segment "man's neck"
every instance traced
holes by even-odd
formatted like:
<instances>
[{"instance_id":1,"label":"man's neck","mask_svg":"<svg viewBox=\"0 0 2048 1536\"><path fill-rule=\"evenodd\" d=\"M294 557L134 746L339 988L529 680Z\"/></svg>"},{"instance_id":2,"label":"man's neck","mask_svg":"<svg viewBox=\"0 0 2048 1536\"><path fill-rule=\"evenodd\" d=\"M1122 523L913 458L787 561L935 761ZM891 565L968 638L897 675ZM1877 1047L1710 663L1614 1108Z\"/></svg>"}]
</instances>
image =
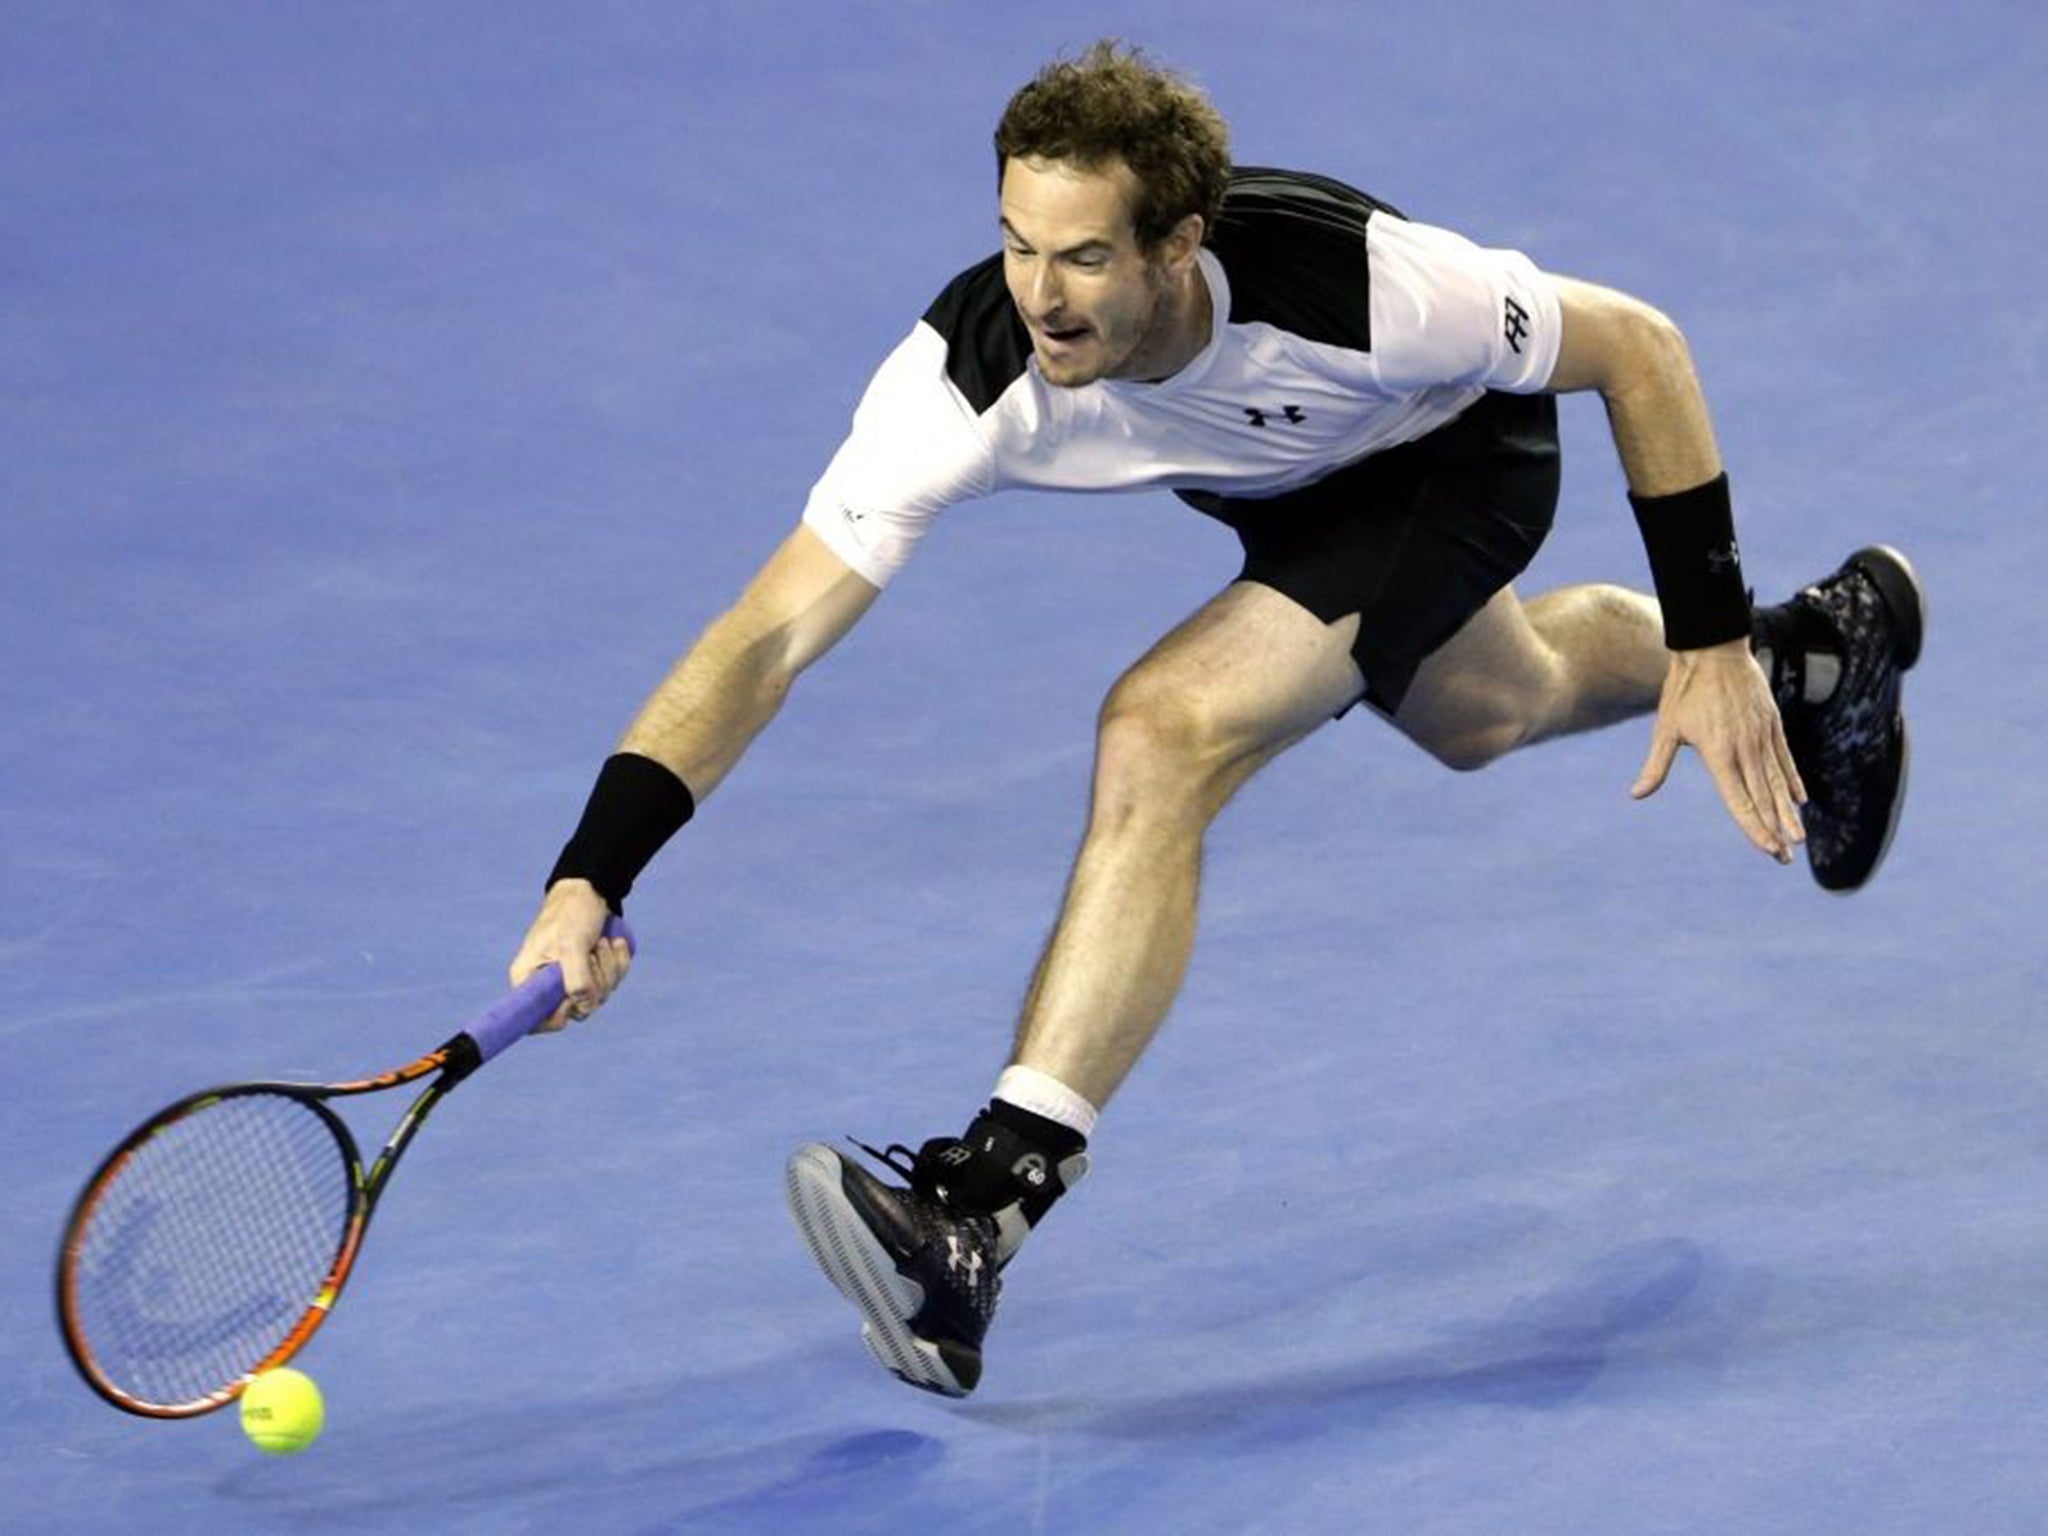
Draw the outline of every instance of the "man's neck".
<instances>
[{"instance_id":1,"label":"man's neck","mask_svg":"<svg viewBox=\"0 0 2048 1536\"><path fill-rule=\"evenodd\" d=\"M1207 346L1213 330L1214 300L1198 259L1190 264L1177 290L1164 302L1155 333L1132 361L1134 366L1122 376L1143 382L1163 383L1189 364Z\"/></svg>"}]
</instances>

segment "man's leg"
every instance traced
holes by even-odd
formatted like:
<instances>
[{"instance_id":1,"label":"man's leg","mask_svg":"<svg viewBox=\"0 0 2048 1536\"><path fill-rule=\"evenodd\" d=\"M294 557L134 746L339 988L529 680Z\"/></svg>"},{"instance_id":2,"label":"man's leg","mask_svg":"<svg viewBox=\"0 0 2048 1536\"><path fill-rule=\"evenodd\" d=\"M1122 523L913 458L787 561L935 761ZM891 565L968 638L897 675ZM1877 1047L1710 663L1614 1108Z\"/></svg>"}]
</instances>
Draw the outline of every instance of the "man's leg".
<instances>
[{"instance_id":1,"label":"man's leg","mask_svg":"<svg viewBox=\"0 0 2048 1536\"><path fill-rule=\"evenodd\" d=\"M1833 892L1858 890L1872 878L1888 852L1903 807L1909 756L1900 680L1919 658L1925 621L1923 592L1909 561L1893 548L1872 545L1783 604L1757 609L1754 638L1809 797L1804 813L1808 862L1816 882ZM1453 768L1478 768L1521 745L1647 713L1656 707L1668 661L1657 604L1645 596L1612 586L1577 586L1546 593L1524 606L1505 588L1422 665L1392 719L1402 731Z\"/></svg>"},{"instance_id":2,"label":"man's leg","mask_svg":"<svg viewBox=\"0 0 2048 1536\"><path fill-rule=\"evenodd\" d=\"M867 1318L864 1334L879 1360L911 1384L959 1396L976 1386L1001 1268L1030 1226L1086 1168L1082 1150L1095 1113L1145 1049L1177 992L1193 942L1202 837L1211 819L1257 768L1358 696L1362 680L1349 654L1358 620L1327 624L1270 588L1240 582L1167 638L1122 680L1103 709L1091 819L1062 910L1026 1001L1012 1065L967 1135L889 1160L912 1186L893 1190L829 1147L805 1147L790 1162L790 1200L815 1258ZM1647 713L1656 706L1669 662L1654 601L1612 586L1562 588L1524 605L1505 587L1420 665L1392 717L1403 732L1452 767L1476 768L1521 745ZM1780 703L1796 733L1812 738L1808 783L1831 783L1844 827L1845 862L1814 871L1823 885L1864 881L1889 842L1904 776L1904 725L1897 678L1918 656L1923 610L1917 580L1897 552L1875 547L1758 621Z\"/></svg>"},{"instance_id":3,"label":"man's leg","mask_svg":"<svg viewBox=\"0 0 2048 1536\"><path fill-rule=\"evenodd\" d=\"M821 1268L864 1314L864 1337L881 1363L911 1384L953 1396L973 1390L1002 1269L1029 1229L1085 1170L1084 1144L1095 1115L1148 1045L1180 987L1194 939L1202 839L1215 814L1258 768L1359 697L1363 682L1350 654L1356 618L1328 624L1270 588L1239 582L1156 645L1113 689L1101 712L1090 819L1058 919L1025 1001L1014 1057L990 1104L962 1137L876 1154L909 1180L909 1190L890 1187L830 1146L805 1146L790 1160L788 1196L800 1228Z\"/></svg>"},{"instance_id":4,"label":"man's leg","mask_svg":"<svg viewBox=\"0 0 2048 1536\"><path fill-rule=\"evenodd\" d=\"M1398 729L1448 765L1462 770L1479 768L1519 746L1648 714L1655 709L1670 661L1662 636L1660 609L1652 598L1616 586L1590 585L1555 589L1523 605L1511 587L1503 589L1422 665L1392 718Z\"/></svg>"},{"instance_id":5,"label":"man's leg","mask_svg":"<svg viewBox=\"0 0 2048 1536\"><path fill-rule=\"evenodd\" d=\"M1037 968L1021 1015L1013 1062L1053 1078L1097 1107L1106 1103L1153 1036L1179 990L1194 941L1203 834L1227 801L1260 767L1358 698L1362 683L1348 650L1356 619L1328 625L1267 587L1240 582L1164 639L1116 685L1101 711L1090 819L1052 936Z\"/></svg>"}]
</instances>

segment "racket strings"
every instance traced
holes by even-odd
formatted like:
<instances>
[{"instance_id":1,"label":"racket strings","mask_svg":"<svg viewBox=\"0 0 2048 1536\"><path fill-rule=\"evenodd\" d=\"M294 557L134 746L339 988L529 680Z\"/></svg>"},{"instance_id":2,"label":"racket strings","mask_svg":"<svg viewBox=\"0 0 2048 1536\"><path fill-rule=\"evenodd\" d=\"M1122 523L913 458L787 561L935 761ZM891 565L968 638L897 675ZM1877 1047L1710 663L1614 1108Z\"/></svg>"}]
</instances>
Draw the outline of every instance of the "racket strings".
<instances>
[{"instance_id":1,"label":"racket strings","mask_svg":"<svg viewBox=\"0 0 2048 1536\"><path fill-rule=\"evenodd\" d=\"M70 1296L76 1331L104 1377L133 1398L158 1405L186 1405L219 1391L253 1368L285 1338L318 1294L344 1239L351 1207L351 1164L333 1129L316 1109L288 1095L259 1093L225 1097L162 1127L139 1145L101 1191L76 1242Z\"/></svg>"}]
</instances>

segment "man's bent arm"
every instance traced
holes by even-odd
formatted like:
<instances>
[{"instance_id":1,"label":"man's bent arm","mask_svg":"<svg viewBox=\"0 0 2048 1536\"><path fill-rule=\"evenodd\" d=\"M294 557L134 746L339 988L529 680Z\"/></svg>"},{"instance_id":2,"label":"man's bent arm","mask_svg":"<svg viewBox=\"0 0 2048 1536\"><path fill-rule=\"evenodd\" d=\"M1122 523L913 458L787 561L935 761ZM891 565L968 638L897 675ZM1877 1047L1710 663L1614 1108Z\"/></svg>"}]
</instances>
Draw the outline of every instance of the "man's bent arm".
<instances>
[{"instance_id":1,"label":"man's bent arm","mask_svg":"<svg viewBox=\"0 0 2048 1536\"><path fill-rule=\"evenodd\" d=\"M1683 335L1670 320L1649 305L1622 293L1571 279L1556 278L1563 331L1550 391L1598 390L1602 397L1629 488L1637 498L1677 498L1718 480L1723 470L1705 399ZM1790 862L1792 845L1803 838L1796 805L1806 798L1769 691L1745 635L1695 649L1676 649L1648 756L1632 792L1640 799L1660 788L1681 745L1694 745L1731 814L1753 843L1782 862Z\"/></svg>"},{"instance_id":2,"label":"man's bent arm","mask_svg":"<svg viewBox=\"0 0 2048 1536\"><path fill-rule=\"evenodd\" d=\"M1626 294L1571 279L1555 278L1562 318L1560 353L1548 388L1555 393L1598 390L1606 407L1618 453L1631 490L1646 497L1676 493L1710 481L1723 470L1706 403L1683 334L1663 313Z\"/></svg>"}]
</instances>

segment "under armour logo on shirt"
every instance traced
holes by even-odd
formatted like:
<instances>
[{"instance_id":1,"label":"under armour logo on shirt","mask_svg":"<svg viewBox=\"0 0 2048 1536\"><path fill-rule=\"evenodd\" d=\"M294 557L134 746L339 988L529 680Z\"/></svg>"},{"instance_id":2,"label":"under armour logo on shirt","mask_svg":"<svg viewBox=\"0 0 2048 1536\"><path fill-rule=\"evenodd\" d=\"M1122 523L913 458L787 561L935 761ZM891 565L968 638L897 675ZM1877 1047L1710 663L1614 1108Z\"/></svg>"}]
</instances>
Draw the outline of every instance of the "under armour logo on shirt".
<instances>
[{"instance_id":1,"label":"under armour logo on shirt","mask_svg":"<svg viewBox=\"0 0 2048 1536\"><path fill-rule=\"evenodd\" d=\"M1267 426L1270 418L1276 414L1288 422L1295 424L1301 423L1305 418L1303 411L1297 406L1289 404L1280 407L1265 409L1250 407L1241 408L1253 427L1262 428Z\"/></svg>"}]
</instances>

